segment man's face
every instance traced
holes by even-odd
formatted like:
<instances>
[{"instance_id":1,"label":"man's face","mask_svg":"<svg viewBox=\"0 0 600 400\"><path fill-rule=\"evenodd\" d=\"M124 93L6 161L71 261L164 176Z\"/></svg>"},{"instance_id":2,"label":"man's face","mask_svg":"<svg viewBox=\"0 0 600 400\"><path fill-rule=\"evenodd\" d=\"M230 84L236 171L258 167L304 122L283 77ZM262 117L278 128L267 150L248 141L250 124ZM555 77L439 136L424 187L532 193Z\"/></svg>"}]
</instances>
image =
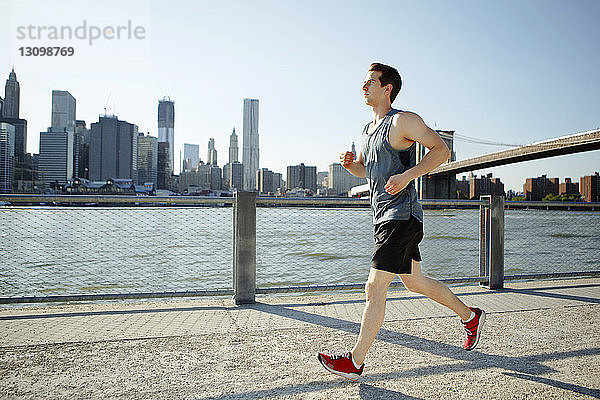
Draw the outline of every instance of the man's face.
<instances>
[{"instance_id":1,"label":"man's face","mask_svg":"<svg viewBox=\"0 0 600 400\"><path fill-rule=\"evenodd\" d=\"M382 87L379 79L382 74L380 71L368 71L364 81L362 87L364 94L365 103L370 106L375 106L381 103L389 95L387 95L391 90L391 85L387 85L384 87Z\"/></svg>"}]
</instances>

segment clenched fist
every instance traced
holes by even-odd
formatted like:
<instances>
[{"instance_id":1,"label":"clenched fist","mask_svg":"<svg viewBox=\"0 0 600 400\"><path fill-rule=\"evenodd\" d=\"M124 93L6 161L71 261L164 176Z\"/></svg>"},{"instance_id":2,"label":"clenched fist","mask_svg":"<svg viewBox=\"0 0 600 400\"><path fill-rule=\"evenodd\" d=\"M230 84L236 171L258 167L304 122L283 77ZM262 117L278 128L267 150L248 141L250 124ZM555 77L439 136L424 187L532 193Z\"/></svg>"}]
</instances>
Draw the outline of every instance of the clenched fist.
<instances>
[{"instance_id":1,"label":"clenched fist","mask_svg":"<svg viewBox=\"0 0 600 400\"><path fill-rule=\"evenodd\" d=\"M399 193L404 189L410 184L411 180L407 175L402 173L403 174L398 174L390 176L384 188L386 192L392 195L395 195Z\"/></svg>"},{"instance_id":2,"label":"clenched fist","mask_svg":"<svg viewBox=\"0 0 600 400\"><path fill-rule=\"evenodd\" d=\"M340 156L340 162L344 168L348 168L354 161L354 155L352 152L348 151L344 153L341 153Z\"/></svg>"}]
</instances>

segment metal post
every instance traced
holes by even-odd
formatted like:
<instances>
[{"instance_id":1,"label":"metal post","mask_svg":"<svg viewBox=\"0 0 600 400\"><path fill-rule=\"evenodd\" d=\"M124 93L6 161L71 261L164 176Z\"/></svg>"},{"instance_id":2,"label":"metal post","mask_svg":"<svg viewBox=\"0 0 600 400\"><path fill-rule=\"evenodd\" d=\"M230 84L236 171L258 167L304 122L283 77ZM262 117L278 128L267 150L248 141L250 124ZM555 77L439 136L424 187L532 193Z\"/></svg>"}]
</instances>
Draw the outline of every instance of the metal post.
<instances>
[{"instance_id":1,"label":"metal post","mask_svg":"<svg viewBox=\"0 0 600 400\"><path fill-rule=\"evenodd\" d=\"M504 195L493 195L491 198L491 211L490 248L490 276L489 289L502 289L504 281Z\"/></svg>"},{"instance_id":2,"label":"metal post","mask_svg":"<svg viewBox=\"0 0 600 400\"><path fill-rule=\"evenodd\" d=\"M490 210L491 196L482 196L479 198L488 204L480 205L479 243L479 276L487 278L485 281L481 281L479 285L485 286L489 286L489 253L490 223Z\"/></svg>"},{"instance_id":3,"label":"metal post","mask_svg":"<svg viewBox=\"0 0 600 400\"><path fill-rule=\"evenodd\" d=\"M480 276L488 278L480 285L493 289L502 289L504 280L504 197L500 195L488 195L481 196L481 200L487 201L488 205L480 206Z\"/></svg>"},{"instance_id":4,"label":"metal post","mask_svg":"<svg viewBox=\"0 0 600 400\"><path fill-rule=\"evenodd\" d=\"M233 241L233 268L234 300L236 305L245 304L251 304L255 302L256 282L256 192L243 192L237 191L234 196L233 223L234 234Z\"/></svg>"}]
</instances>

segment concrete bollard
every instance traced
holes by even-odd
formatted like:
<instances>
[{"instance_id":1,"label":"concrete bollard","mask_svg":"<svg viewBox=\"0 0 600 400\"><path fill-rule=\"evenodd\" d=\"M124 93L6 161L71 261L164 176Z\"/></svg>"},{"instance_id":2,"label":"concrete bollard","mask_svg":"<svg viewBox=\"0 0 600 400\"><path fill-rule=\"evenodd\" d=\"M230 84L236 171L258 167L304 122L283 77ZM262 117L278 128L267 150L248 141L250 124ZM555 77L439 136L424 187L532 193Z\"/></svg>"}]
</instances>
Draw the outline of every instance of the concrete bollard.
<instances>
[{"instance_id":1,"label":"concrete bollard","mask_svg":"<svg viewBox=\"0 0 600 400\"><path fill-rule=\"evenodd\" d=\"M233 223L233 269L234 300L236 305L255 303L256 281L256 192L244 192L238 191L234 194Z\"/></svg>"}]
</instances>

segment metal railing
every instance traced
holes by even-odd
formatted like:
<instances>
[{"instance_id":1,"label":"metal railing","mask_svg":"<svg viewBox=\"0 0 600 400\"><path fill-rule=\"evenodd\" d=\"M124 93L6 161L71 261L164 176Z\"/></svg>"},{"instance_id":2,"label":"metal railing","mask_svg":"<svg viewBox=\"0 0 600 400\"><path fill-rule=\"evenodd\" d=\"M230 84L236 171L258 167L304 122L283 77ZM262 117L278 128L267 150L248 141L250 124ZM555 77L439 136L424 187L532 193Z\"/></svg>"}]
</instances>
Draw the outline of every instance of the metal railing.
<instances>
[{"instance_id":1,"label":"metal railing","mask_svg":"<svg viewBox=\"0 0 600 400\"><path fill-rule=\"evenodd\" d=\"M373 239L369 199L348 198L257 198L255 193L238 192L235 198L178 196L169 197L0 195L0 202L10 203L0 208L0 303L51 302L232 295L238 304L253 302L256 294L362 289L369 270ZM426 274L447 283L477 282L494 289L502 288L504 280L593 275L600 274L597 250L600 246L596 228L600 223L600 213L575 211L513 210L500 198L488 196L478 200L422 200L425 211L424 238L420 246L423 257L422 268ZM561 246L570 246L573 250L566 253L579 264L570 266L568 257L561 257ZM585 251L573 251L574 246Z\"/></svg>"}]
</instances>

